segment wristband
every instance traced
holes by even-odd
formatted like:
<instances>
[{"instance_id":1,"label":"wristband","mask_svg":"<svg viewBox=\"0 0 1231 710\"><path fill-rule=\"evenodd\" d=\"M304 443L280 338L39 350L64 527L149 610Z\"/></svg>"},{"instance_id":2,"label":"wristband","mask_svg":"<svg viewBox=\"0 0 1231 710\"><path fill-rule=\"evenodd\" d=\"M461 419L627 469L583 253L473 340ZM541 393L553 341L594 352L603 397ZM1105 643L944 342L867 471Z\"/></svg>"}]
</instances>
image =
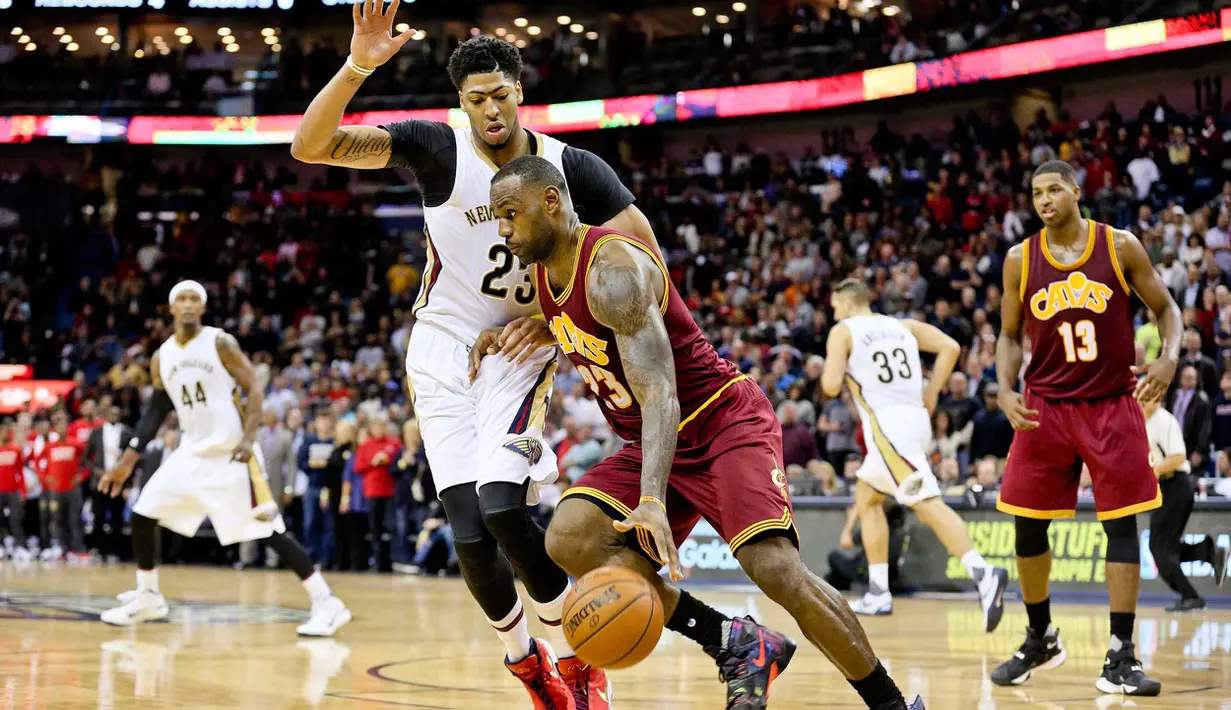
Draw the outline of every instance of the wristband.
<instances>
[{"instance_id":1,"label":"wristband","mask_svg":"<svg viewBox=\"0 0 1231 710\"><path fill-rule=\"evenodd\" d=\"M355 63L352 56L348 55L345 62L346 66L355 72L365 77L370 76L374 73L375 69L370 69L362 67Z\"/></svg>"},{"instance_id":2,"label":"wristband","mask_svg":"<svg viewBox=\"0 0 1231 710\"><path fill-rule=\"evenodd\" d=\"M664 502L653 496L641 496L639 503L645 503L650 502L655 503L661 507L666 511L666 507Z\"/></svg>"}]
</instances>

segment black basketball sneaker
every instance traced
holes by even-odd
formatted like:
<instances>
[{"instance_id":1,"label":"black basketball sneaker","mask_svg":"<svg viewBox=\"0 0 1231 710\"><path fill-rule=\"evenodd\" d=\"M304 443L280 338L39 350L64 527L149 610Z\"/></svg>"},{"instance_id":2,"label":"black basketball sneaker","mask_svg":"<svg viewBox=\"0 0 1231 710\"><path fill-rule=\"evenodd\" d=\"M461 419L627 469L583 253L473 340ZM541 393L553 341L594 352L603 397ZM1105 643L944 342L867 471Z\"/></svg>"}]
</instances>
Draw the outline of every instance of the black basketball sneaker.
<instances>
[{"instance_id":1,"label":"black basketball sneaker","mask_svg":"<svg viewBox=\"0 0 1231 710\"><path fill-rule=\"evenodd\" d=\"M991 674L991 680L1000 686L1020 685L1030 678L1035 670L1049 670L1060 666L1067 658L1066 652L1059 638L1058 631L1054 626L1041 638L1034 629L1028 627L1026 640L1012 658L1001 665Z\"/></svg>"},{"instance_id":2,"label":"black basketball sneaker","mask_svg":"<svg viewBox=\"0 0 1231 710\"><path fill-rule=\"evenodd\" d=\"M728 686L727 710L764 710L767 706L770 686L780 673L786 669L796 649L796 643L785 635L759 625L750 617L731 619L722 648L707 647L703 649L718 663L720 677Z\"/></svg>"},{"instance_id":3,"label":"black basketball sneaker","mask_svg":"<svg viewBox=\"0 0 1231 710\"><path fill-rule=\"evenodd\" d=\"M1161 682L1146 675L1134 654L1134 643L1123 643L1118 651L1108 651L1101 676L1095 686L1104 693L1137 696L1158 696L1161 690Z\"/></svg>"}]
</instances>

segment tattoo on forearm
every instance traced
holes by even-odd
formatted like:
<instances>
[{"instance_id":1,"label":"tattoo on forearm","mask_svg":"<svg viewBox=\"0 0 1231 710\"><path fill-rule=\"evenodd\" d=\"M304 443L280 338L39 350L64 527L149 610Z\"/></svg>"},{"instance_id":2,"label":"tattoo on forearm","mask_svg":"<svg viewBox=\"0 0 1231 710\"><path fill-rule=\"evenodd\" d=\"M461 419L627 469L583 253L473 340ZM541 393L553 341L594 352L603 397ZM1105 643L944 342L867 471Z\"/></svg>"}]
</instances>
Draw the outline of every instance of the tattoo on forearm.
<instances>
[{"instance_id":1,"label":"tattoo on forearm","mask_svg":"<svg viewBox=\"0 0 1231 710\"><path fill-rule=\"evenodd\" d=\"M366 77L352 74L345 77L345 83L350 85L357 86L361 85Z\"/></svg>"},{"instance_id":2,"label":"tattoo on forearm","mask_svg":"<svg viewBox=\"0 0 1231 710\"><path fill-rule=\"evenodd\" d=\"M659 320L634 336L617 335L617 343L626 377L633 393L641 408L643 461L641 483L642 494L664 499L677 445L680 410L675 384L673 358L665 328Z\"/></svg>"},{"instance_id":3,"label":"tattoo on forearm","mask_svg":"<svg viewBox=\"0 0 1231 710\"><path fill-rule=\"evenodd\" d=\"M330 158L342 164L348 164L361 161L376 156L387 154L391 151L392 143L391 137L387 135L373 137L359 136L343 136L333 146L330 152Z\"/></svg>"}]
</instances>

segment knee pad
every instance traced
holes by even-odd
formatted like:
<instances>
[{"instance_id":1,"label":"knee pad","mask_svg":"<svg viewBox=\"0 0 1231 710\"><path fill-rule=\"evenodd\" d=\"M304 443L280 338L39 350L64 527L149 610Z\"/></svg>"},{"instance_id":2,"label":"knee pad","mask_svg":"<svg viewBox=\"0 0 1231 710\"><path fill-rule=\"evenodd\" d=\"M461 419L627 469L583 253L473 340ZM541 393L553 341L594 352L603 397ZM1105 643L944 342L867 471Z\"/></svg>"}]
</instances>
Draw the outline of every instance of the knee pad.
<instances>
[{"instance_id":1,"label":"knee pad","mask_svg":"<svg viewBox=\"0 0 1231 710\"><path fill-rule=\"evenodd\" d=\"M532 598L540 602L546 602L558 598L568 585L568 577L558 564L552 560L547 551L545 533L531 517L525 504L519 501L514 507L493 510L484 508L483 519L485 526L498 543L524 583ZM479 494L483 503L487 502L482 488Z\"/></svg>"},{"instance_id":2,"label":"knee pad","mask_svg":"<svg viewBox=\"0 0 1231 710\"><path fill-rule=\"evenodd\" d=\"M491 511L483 510L482 519L485 526L509 557L514 560L521 560L525 555L543 547L544 532L530 517L524 505L518 508Z\"/></svg>"},{"instance_id":3,"label":"knee pad","mask_svg":"<svg viewBox=\"0 0 1231 710\"><path fill-rule=\"evenodd\" d=\"M1050 549L1048 535L1050 520L1039 520L1017 516L1015 520L1015 540L1016 556L1025 558L1034 557L1047 553Z\"/></svg>"},{"instance_id":4,"label":"knee pad","mask_svg":"<svg viewBox=\"0 0 1231 710\"><path fill-rule=\"evenodd\" d=\"M459 566L466 574L468 581L481 584L488 580L497 576L497 568L502 567L498 559L500 554L499 549L494 540L489 537L484 537L479 539L464 540L455 538L454 545Z\"/></svg>"},{"instance_id":5,"label":"knee pad","mask_svg":"<svg viewBox=\"0 0 1231 710\"><path fill-rule=\"evenodd\" d=\"M477 492L472 484L463 484L448 488L439 494L440 501L454 533L456 543L482 541L489 536L482 519Z\"/></svg>"},{"instance_id":6,"label":"knee pad","mask_svg":"<svg viewBox=\"0 0 1231 710\"><path fill-rule=\"evenodd\" d=\"M1140 542L1137 532L1136 516L1131 516L1102 522L1107 538L1106 563L1140 564Z\"/></svg>"}]
</instances>

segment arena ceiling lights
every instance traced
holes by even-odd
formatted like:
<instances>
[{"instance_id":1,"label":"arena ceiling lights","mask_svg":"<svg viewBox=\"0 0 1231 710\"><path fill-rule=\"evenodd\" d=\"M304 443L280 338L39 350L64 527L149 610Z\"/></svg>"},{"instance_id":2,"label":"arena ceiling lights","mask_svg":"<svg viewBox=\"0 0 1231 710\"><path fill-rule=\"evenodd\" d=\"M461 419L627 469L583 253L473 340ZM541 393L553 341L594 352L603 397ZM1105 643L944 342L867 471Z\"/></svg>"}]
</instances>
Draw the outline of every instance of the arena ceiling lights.
<instances>
[{"instance_id":1,"label":"arena ceiling lights","mask_svg":"<svg viewBox=\"0 0 1231 710\"><path fill-rule=\"evenodd\" d=\"M1220 11L1163 20L1157 20L958 54L947 58L895 65L850 74L806 80L557 104L521 107L521 122L525 127L547 133L564 133L634 125L813 111L962 85L1030 75L1179 50L1231 42L1231 7ZM36 138L63 138L73 143L126 142L137 144L225 145L289 144L301 119L300 114L244 117L144 116L129 118L86 116L17 116L0 118L0 144L32 141ZM468 121L462 110L444 108L412 111L381 111L345 115L343 124L383 124L412 119L435 120L462 127Z\"/></svg>"}]
</instances>

